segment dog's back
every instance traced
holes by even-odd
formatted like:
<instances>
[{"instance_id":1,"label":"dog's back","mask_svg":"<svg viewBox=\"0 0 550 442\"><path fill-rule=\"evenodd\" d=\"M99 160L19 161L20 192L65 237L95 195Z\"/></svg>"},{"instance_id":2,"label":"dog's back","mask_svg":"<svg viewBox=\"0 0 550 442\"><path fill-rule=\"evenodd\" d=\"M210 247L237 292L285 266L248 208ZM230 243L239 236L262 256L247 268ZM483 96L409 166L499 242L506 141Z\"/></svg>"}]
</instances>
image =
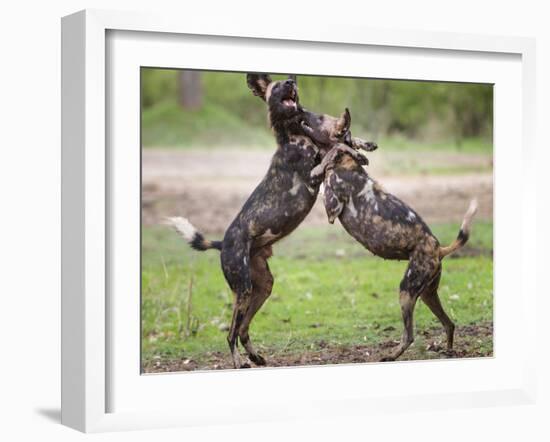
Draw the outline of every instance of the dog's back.
<instances>
[{"instance_id":1,"label":"dog's back","mask_svg":"<svg viewBox=\"0 0 550 442\"><path fill-rule=\"evenodd\" d=\"M325 178L325 191L324 200L327 214L331 223L337 216L344 228L357 240L375 255L388 259L407 259L420 240L431 238L434 247L440 246L429 228L419 215L405 203L393 195L384 191L380 185L348 154L344 154L332 170L327 171Z\"/></svg>"}]
</instances>

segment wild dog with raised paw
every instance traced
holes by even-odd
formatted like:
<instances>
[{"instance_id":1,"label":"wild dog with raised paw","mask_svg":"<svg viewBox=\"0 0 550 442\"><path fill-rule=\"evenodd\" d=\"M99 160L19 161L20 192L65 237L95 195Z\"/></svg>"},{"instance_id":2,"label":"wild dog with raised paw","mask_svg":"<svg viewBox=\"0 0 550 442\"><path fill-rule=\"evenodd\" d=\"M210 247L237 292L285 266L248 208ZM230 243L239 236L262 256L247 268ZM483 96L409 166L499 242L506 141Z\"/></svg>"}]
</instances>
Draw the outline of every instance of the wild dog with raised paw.
<instances>
[{"instance_id":1,"label":"wild dog with raised paw","mask_svg":"<svg viewBox=\"0 0 550 442\"><path fill-rule=\"evenodd\" d=\"M476 200L472 201L464 217L462 225L455 241L447 247L443 247L427 225L417 213L405 203L393 195L387 192L371 177L356 158L356 152L343 144L337 144L327 154L320 165L312 171L312 177L324 176L324 202L329 222L333 223L336 217L348 233L375 255L386 259L410 261L399 288L399 297L404 325L404 330L400 343L393 353L382 360L395 360L413 343L413 313L416 301L420 297L444 326L447 337L447 350L452 352L455 326L444 310L437 292L441 275L443 258L463 246L469 238L470 226L477 207ZM308 132L314 142L318 138L314 129ZM319 139L324 140L327 134L320 134Z\"/></svg>"},{"instance_id":2,"label":"wild dog with raised paw","mask_svg":"<svg viewBox=\"0 0 550 442\"><path fill-rule=\"evenodd\" d=\"M254 348L249 337L249 326L254 316L271 293L274 280L267 261L272 255L272 245L289 234L303 221L315 203L322 180L321 176L310 177L312 169L317 166L333 143L328 134L346 138L350 144L360 146L368 144L357 138L353 138L349 132L349 119L344 114L339 118L309 112L300 106L296 82L292 79L273 82L267 74L248 74L247 84L254 94L266 102L268 109L268 117L277 142L277 148L266 175L250 196L225 233L223 241L208 241L185 218L172 218L171 222L180 234L185 237L193 248L200 251L216 249L221 251L221 264L224 275L235 296L232 321L227 339L235 368L248 367L248 363L242 363L237 346L238 339L255 365L265 365L266 361ZM313 143L306 132L315 131L319 137L319 143Z\"/></svg>"}]
</instances>

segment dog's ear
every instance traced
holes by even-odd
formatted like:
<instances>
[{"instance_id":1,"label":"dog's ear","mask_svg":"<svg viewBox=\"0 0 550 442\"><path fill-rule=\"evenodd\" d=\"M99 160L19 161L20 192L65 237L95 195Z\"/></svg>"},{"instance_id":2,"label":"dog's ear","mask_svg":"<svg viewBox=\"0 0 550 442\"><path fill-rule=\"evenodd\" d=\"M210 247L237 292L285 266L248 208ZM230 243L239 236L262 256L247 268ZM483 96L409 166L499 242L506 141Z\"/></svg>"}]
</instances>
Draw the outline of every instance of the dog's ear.
<instances>
[{"instance_id":1,"label":"dog's ear","mask_svg":"<svg viewBox=\"0 0 550 442\"><path fill-rule=\"evenodd\" d=\"M252 90L253 94L259 97L265 101L265 96L267 89L268 85L270 84L272 80L268 74L247 74L247 81L248 87Z\"/></svg>"},{"instance_id":2,"label":"dog's ear","mask_svg":"<svg viewBox=\"0 0 550 442\"><path fill-rule=\"evenodd\" d=\"M297 75L293 74L291 74L288 76L288 80L289 79L293 80L296 85L297 85Z\"/></svg>"},{"instance_id":3,"label":"dog's ear","mask_svg":"<svg viewBox=\"0 0 550 442\"><path fill-rule=\"evenodd\" d=\"M345 110L341 115L337 123L336 128L337 132L340 134L344 134L350 130L351 124L351 115L348 108L345 108Z\"/></svg>"}]
</instances>

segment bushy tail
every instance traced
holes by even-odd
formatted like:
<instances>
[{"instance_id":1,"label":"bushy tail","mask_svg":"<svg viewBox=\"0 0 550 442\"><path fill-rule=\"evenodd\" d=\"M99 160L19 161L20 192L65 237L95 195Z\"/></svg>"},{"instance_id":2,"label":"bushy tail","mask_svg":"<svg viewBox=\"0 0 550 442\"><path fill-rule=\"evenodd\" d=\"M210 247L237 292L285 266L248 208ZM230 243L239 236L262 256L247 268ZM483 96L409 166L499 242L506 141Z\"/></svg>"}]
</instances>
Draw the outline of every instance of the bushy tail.
<instances>
[{"instance_id":1,"label":"bushy tail","mask_svg":"<svg viewBox=\"0 0 550 442\"><path fill-rule=\"evenodd\" d=\"M460 248L465 245L469 238L471 222L477 210L477 200L473 199L470 203L469 207L465 215L462 223L461 228L456 239L449 246L445 247L440 247L440 259L454 252Z\"/></svg>"},{"instance_id":2,"label":"bushy tail","mask_svg":"<svg viewBox=\"0 0 550 442\"><path fill-rule=\"evenodd\" d=\"M171 225L189 244L192 248L198 251L205 251L209 249L216 249L221 251L222 247L222 241L211 241L206 239L186 218L180 217L168 217L165 224Z\"/></svg>"}]
</instances>

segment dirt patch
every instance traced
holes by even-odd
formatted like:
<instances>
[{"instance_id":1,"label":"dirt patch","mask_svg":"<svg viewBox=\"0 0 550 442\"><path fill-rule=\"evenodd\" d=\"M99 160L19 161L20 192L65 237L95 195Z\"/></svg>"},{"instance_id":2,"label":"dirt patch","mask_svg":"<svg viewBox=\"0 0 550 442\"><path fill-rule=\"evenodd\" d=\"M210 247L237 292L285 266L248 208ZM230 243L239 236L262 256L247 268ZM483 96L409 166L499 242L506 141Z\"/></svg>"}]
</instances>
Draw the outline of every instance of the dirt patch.
<instances>
[{"instance_id":1,"label":"dirt patch","mask_svg":"<svg viewBox=\"0 0 550 442\"><path fill-rule=\"evenodd\" d=\"M159 224L164 217L177 215L186 216L198 227L208 233L224 231L253 190L263 177L273 154L269 151L243 150L171 150L149 149L143 152L142 175L142 216L145 225ZM377 152L371 160L370 172L385 188L415 208L428 223L436 222L461 221L470 199L476 197L479 202L479 218L492 219L493 207L493 178L487 156L471 154L433 153L406 154ZM417 171L415 175L398 174L391 164L406 161L402 158L422 164L430 162L432 168L439 164L442 168L459 165L472 169L486 170L485 172L456 175L423 175ZM326 225L326 215L320 197L311 213L304 221L304 225Z\"/></svg>"},{"instance_id":2,"label":"dirt patch","mask_svg":"<svg viewBox=\"0 0 550 442\"><path fill-rule=\"evenodd\" d=\"M455 334L455 349L452 353L448 353L445 348L445 338L441 328L435 328L419 331L415 342L399 360L422 360L433 359L489 357L493 355L492 339L493 335L493 325L491 321L487 323L457 327ZM299 351L287 350L271 353L265 353L268 363L268 367L281 367L378 362L380 358L391 353L393 347L398 346L398 341L391 339L385 339L375 345L368 345L334 346L322 341L315 343L312 349ZM185 371L233 369L231 359L228 351L206 353L199 361L191 358L177 359L158 359L146 362L144 366L144 373L155 373ZM382 330L386 334L396 334L393 328Z\"/></svg>"}]
</instances>

